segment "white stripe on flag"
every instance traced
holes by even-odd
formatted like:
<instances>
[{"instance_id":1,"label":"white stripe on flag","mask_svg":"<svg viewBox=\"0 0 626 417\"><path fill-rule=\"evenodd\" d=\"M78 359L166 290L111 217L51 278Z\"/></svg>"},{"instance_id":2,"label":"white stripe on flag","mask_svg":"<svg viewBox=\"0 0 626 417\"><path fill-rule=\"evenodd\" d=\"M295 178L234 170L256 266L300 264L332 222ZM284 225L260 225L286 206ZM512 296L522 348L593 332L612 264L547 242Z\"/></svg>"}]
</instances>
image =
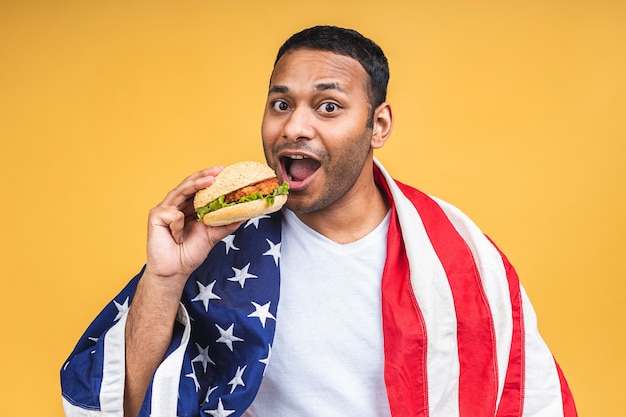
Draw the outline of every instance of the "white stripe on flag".
<instances>
[{"instance_id":1,"label":"white stripe on flag","mask_svg":"<svg viewBox=\"0 0 626 417\"><path fill-rule=\"evenodd\" d=\"M188 313L182 303L180 303L176 320L185 326L180 344L159 366L154 374L151 402L151 417L171 417L177 415L178 392L184 354L190 339L191 327Z\"/></svg>"},{"instance_id":2,"label":"white stripe on flag","mask_svg":"<svg viewBox=\"0 0 626 417\"><path fill-rule=\"evenodd\" d=\"M520 286L523 305L525 349L525 392L523 417L564 417L560 381L554 359L547 346L538 332L536 315L524 288Z\"/></svg>"},{"instance_id":3,"label":"white stripe on flag","mask_svg":"<svg viewBox=\"0 0 626 417\"><path fill-rule=\"evenodd\" d=\"M118 417L122 416L122 411L116 412L111 412L105 413L99 410L92 410L86 409L73 405L68 401L64 398L62 398L62 402L65 416L68 417Z\"/></svg>"},{"instance_id":4,"label":"white stripe on flag","mask_svg":"<svg viewBox=\"0 0 626 417\"><path fill-rule=\"evenodd\" d=\"M457 231L469 246L474 258L491 313L495 330L496 340L498 379L497 404L499 404L503 389L508 365L513 330L512 313L512 307L510 301L510 293L507 280L502 278L507 276L500 253L474 223L463 213L457 208L439 199L433 197L444 211Z\"/></svg>"},{"instance_id":5,"label":"white stripe on flag","mask_svg":"<svg viewBox=\"0 0 626 417\"><path fill-rule=\"evenodd\" d=\"M102 384L100 391L100 407L104 415L112 413L120 416L123 411L123 406L125 379L125 330L128 311L108 330L104 337L103 368Z\"/></svg>"}]
</instances>

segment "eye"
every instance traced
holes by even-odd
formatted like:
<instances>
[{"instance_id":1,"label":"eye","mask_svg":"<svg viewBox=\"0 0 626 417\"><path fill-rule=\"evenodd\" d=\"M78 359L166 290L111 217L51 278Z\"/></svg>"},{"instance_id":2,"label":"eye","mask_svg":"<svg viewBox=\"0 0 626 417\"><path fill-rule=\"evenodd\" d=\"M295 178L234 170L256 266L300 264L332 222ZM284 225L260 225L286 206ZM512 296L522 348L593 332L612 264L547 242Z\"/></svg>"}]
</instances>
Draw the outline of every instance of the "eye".
<instances>
[{"instance_id":1,"label":"eye","mask_svg":"<svg viewBox=\"0 0 626 417\"><path fill-rule=\"evenodd\" d=\"M320 105L318 109L323 113L332 113L337 111L339 107L336 103L330 102L325 102Z\"/></svg>"},{"instance_id":2,"label":"eye","mask_svg":"<svg viewBox=\"0 0 626 417\"><path fill-rule=\"evenodd\" d=\"M288 110L289 108L289 104L282 100L276 100L272 102L272 108L276 111L283 112Z\"/></svg>"}]
</instances>

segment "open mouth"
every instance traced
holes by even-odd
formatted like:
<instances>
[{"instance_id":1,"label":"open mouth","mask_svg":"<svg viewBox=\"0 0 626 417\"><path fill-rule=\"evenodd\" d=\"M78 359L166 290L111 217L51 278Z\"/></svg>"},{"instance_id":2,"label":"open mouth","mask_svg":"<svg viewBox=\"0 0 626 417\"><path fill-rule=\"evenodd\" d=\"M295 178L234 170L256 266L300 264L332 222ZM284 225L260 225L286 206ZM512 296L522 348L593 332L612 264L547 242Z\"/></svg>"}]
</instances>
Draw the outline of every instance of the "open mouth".
<instances>
[{"instance_id":1,"label":"open mouth","mask_svg":"<svg viewBox=\"0 0 626 417\"><path fill-rule=\"evenodd\" d=\"M282 167L287 180L290 184L290 186L298 184L303 184L320 168L320 162L316 160L300 154L291 154L289 155L285 155L280 158Z\"/></svg>"}]
</instances>

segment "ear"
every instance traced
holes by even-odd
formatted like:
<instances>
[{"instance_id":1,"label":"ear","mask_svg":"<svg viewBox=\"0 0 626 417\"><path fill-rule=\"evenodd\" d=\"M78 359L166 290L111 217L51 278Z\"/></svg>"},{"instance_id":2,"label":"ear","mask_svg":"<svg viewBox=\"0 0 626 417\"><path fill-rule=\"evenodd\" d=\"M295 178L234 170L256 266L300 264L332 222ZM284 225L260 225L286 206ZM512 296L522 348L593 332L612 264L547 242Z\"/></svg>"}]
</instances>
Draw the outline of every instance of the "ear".
<instances>
[{"instance_id":1,"label":"ear","mask_svg":"<svg viewBox=\"0 0 626 417\"><path fill-rule=\"evenodd\" d=\"M372 149L377 149L382 148L390 135L393 127L393 114L391 106L388 102L384 102L378 106L374 113L373 122L373 130L371 144Z\"/></svg>"}]
</instances>

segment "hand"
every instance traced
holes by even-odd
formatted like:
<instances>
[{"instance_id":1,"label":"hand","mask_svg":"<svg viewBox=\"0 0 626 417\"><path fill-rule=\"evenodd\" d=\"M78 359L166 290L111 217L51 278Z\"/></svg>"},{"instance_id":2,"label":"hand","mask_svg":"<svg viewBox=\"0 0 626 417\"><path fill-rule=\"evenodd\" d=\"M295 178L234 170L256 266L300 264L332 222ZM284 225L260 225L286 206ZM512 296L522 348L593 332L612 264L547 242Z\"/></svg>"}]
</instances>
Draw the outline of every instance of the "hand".
<instances>
[{"instance_id":1,"label":"hand","mask_svg":"<svg viewBox=\"0 0 626 417\"><path fill-rule=\"evenodd\" d=\"M212 184L216 176L224 167L218 166L194 173L188 177L174 189L170 191L162 202L150 211L149 217L146 274L157 280L159 285L167 287L181 289L188 277L205 259L208 253L215 244L235 230L242 223L237 223L225 226L211 227L197 221L193 203L194 194L199 190Z\"/></svg>"}]
</instances>

